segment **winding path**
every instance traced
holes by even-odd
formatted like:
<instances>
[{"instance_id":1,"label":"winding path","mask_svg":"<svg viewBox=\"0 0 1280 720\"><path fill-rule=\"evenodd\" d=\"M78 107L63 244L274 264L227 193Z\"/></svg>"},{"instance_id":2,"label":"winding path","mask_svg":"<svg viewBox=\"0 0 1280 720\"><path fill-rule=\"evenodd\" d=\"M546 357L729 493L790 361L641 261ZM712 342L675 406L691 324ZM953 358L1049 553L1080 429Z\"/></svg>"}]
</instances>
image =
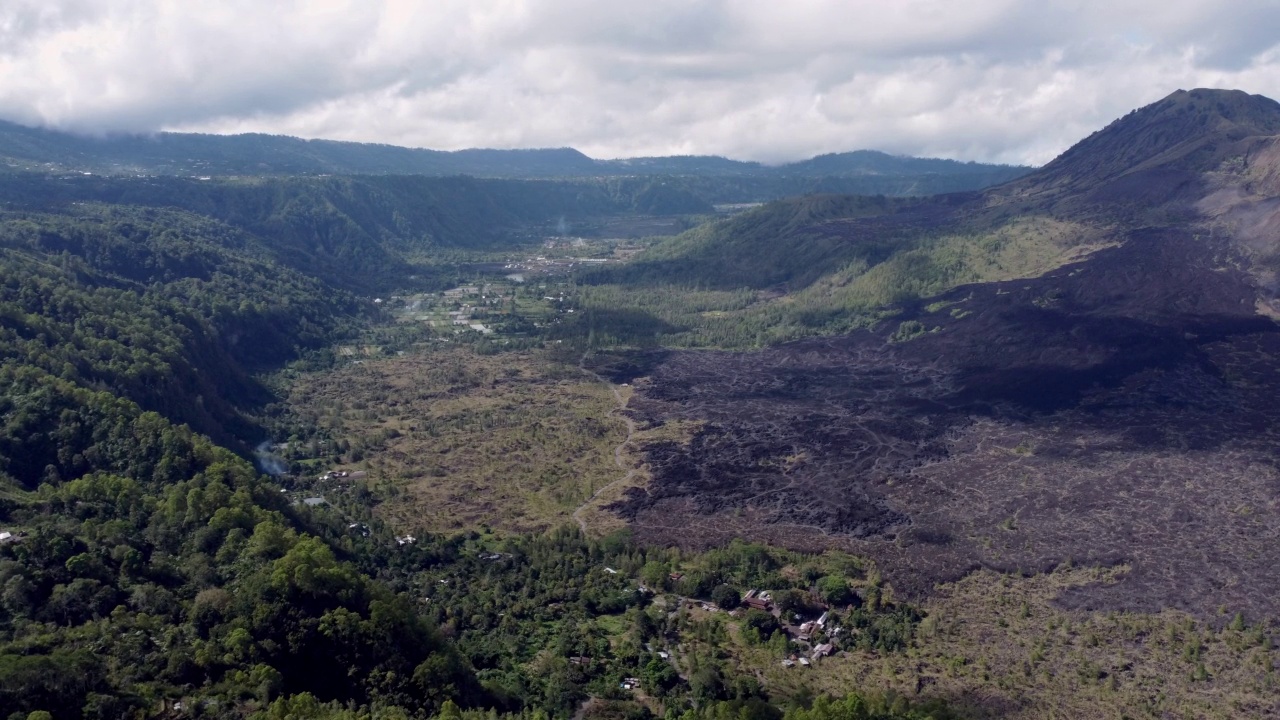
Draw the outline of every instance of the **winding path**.
<instances>
[{"instance_id":1,"label":"winding path","mask_svg":"<svg viewBox=\"0 0 1280 720\"><path fill-rule=\"evenodd\" d=\"M636 430L636 423L620 411L625 409L626 403L616 385L594 372L585 368L586 352L578 363L579 370L608 385L616 401L616 406L608 415L618 415L627 426L627 434L624 440L614 448L614 457L617 468L627 470L624 476L598 489L582 504L571 515L576 522L585 536L587 532L587 524L581 514L603 493L619 484L628 482L634 478L638 472L635 468L628 469L626 462L623 457L623 450L631 442Z\"/></svg>"}]
</instances>

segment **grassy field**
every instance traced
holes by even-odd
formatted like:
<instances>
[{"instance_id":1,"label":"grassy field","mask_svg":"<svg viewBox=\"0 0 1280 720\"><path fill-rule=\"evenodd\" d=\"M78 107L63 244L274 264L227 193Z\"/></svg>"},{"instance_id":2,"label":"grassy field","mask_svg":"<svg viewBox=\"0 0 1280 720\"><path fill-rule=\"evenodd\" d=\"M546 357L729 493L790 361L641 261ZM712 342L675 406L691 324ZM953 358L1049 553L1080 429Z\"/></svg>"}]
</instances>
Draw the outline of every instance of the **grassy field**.
<instances>
[{"instance_id":1,"label":"grassy field","mask_svg":"<svg viewBox=\"0 0 1280 720\"><path fill-rule=\"evenodd\" d=\"M573 360L542 351L480 355L462 347L365 362L300 379L291 390L289 403L296 414L312 418L340 446L349 448L337 469L367 470L369 483L386 499L377 511L401 530L451 531L485 524L511 531L540 529L570 521L573 511L598 490L624 475L615 463L614 450L626 437L625 423L613 415L618 403L607 385L579 369Z\"/></svg>"},{"instance_id":2,"label":"grassy field","mask_svg":"<svg viewBox=\"0 0 1280 720\"><path fill-rule=\"evenodd\" d=\"M920 243L920 247L895 255L885 262L869 267L864 264L854 263L824 277L785 302L794 303L794 313L817 313L833 307L868 310L898 302L930 297L964 284L1035 277L1115 243L1103 229L1042 217L1026 217L984 232L965 234L943 234Z\"/></svg>"}]
</instances>

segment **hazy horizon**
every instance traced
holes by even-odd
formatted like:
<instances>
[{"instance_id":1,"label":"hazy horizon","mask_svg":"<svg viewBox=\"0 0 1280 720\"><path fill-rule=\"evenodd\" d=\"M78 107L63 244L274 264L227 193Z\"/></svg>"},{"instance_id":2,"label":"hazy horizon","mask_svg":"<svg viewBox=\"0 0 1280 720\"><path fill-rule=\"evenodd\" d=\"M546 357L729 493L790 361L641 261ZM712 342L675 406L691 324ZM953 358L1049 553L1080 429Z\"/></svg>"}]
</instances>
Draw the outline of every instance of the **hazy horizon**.
<instances>
[{"instance_id":1,"label":"hazy horizon","mask_svg":"<svg viewBox=\"0 0 1280 720\"><path fill-rule=\"evenodd\" d=\"M252 131L229 133L160 130L148 132L114 131L84 131L66 130L45 125L32 125L14 122L14 124L30 129L63 133L82 138L107 140L128 137L151 137L168 134L177 135L200 135L231 138L237 137L260 136L285 138L309 142L357 143L436 152L499 151L527 151L532 152L566 150L577 152L593 160L607 162L678 158L717 158L733 162L754 163L767 167L776 167L803 162L825 156L868 152L898 157L922 160L940 160L965 163L982 163L977 161L935 157L914 156L900 153L892 153L873 148L851 148L772 162L752 160L712 154L688 154L606 157L593 156L571 146L498 148L490 147L470 147L445 150L438 148L423 147L380 142L353 141L322 137L305 137L284 134ZM1001 163L1013 167L1018 165Z\"/></svg>"},{"instance_id":2,"label":"hazy horizon","mask_svg":"<svg viewBox=\"0 0 1280 720\"><path fill-rule=\"evenodd\" d=\"M1073 143L1128 111L1182 88L1217 87L1280 96L1280 39L1268 30L1280 24L1280 3L1249 0L1226 7L1201 0L1084 3L990 0L961 4L927 0L882 3L811 0L782 6L750 0L661 1L639 6L568 0L433 3L427 10L405 0L257 3L240 0L197 6L152 0L105 4L83 0L17 0L0 10L0 119L84 133L177 131L231 134L250 132L445 150L573 147L596 159L707 154L774 165L832 152L871 149L891 154L996 163L1042 165Z\"/></svg>"}]
</instances>

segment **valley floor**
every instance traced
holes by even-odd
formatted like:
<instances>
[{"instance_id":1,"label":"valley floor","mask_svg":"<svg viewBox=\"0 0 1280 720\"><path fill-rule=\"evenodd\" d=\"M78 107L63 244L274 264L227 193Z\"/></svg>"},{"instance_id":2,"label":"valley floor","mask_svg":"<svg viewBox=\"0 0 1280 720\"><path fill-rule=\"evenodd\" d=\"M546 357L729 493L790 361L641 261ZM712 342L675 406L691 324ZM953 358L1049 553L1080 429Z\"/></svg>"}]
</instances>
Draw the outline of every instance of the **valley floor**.
<instances>
[{"instance_id":1,"label":"valley floor","mask_svg":"<svg viewBox=\"0 0 1280 720\"><path fill-rule=\"evenodd\" d=\"M489 547L570 524L598 537L621 530L653 545L686 544L690 532L727 542L737 533L767 540L787 523L759 525L764 507L758 501L704 515L627 516L628 500L652 491L654 475L671 469L653 462L688 452L724 419L671 418L656 424L646 413L646 384L616 373L610 357L535 350L484 355L457 347L356 363L300 378L289 397L293 414L313 421L337 455L315 466L365 473L380 515L401 533L485 531ZM705 653L728 674L754 677L779 698L854 691L922 701L942 700L962 717L1263 717L1279 711L1272 633L1262 617L1233 618L1236 608L1200 617L1175 609L1095 610L1072 598L1104 596L1132 580L1134 566L1103 558L1099 564L1037 568L961 572L929 588L906 587L923 618L901 650L851 649L802 668L780 665L795 646L754 645L741 641L741 619L722 613L693 613L721 630L685 630L667 640L673 654ZM818 527L808 539L793 528L771 539L824 557L824 547L844 546L878 558L890 581L921 542L897 540L826 543ZM998 427L977 424L972 430L986 438L980 446L1018 463L1034 463L1046 444L1002 440ZM1028 521L1014 513L987 550L1020 552ZM603 610L593 625L613 645L627 636L630 624ZM853 583L860 598L881 586L885 602L897 595L891 582L882 586L877 564L864 558L869 580ZM822 456L795 452L773 466L785 476L800 471ZM466 632L466 618L451 620L456 632ZM328 512L344 512L340 492Z\"/></svg>"}]
</instances>

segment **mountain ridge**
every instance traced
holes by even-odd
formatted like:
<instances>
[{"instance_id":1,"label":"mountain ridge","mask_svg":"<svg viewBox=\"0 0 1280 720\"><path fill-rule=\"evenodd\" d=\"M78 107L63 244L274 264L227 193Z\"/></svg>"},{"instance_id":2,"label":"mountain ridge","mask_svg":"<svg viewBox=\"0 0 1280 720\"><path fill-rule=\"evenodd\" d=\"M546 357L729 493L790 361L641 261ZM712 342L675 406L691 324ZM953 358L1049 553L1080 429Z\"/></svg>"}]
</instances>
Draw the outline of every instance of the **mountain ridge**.
<instances>
[{"instance_id":1,"label":"mountain ridge","mask_svg":"<svg viewBox=\"0 0 1280 720\"><path fill-rule=\"evenodd\" d=\"M1260 139L1280 135L1280 103L1260 95L1251 95L1240 90L1197 89L1179 90L1154 103L1138 108L1079 141L1045 166L987 194L1000 199L1059 199L1075 195L1074 201L1110 203L1136 201L1148 206L1185 199L1204 191L1204 174L1218 170L1227 159L1255 151Z\"/></svg>"},{"instance_id":2,"label":"mountain ridge","mask_svg":"<svg viewBox=\"0 0 1280 720\"><path fill-rule=\"evenodd\" d=\"M838 177L872 175L931 175L935 174L986 175L1003 182L1027 171L1025 167L899 156L868 150L826 154L795 162L772 165L711 155L594 159L571 147L508 149L471 148L452 151L254 133L231 135L163 132L150 135L116 134L94 137L0 121L0 156L17 168L24 163L51 164L64 171L209 175L242 174L383 174L472 175L481 177L534 178L645 175L691 175L717 177Z\"/></svg>"}]
</instances>

